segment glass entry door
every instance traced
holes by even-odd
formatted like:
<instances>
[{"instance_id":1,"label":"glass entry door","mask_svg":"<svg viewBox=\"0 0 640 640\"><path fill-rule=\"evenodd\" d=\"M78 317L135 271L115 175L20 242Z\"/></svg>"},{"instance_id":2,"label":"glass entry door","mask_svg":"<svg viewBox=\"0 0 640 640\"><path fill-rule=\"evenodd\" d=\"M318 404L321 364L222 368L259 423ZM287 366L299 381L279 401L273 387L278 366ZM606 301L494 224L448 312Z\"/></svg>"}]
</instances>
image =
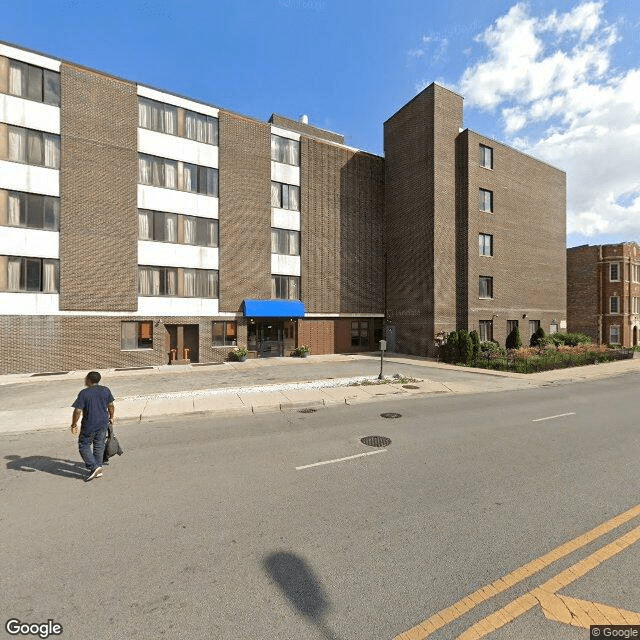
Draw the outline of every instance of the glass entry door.
<instances>
[{"instance_id":1,"label":"glass entry door","mask_svg":"<svg viewBox=\"0 0 640 640\"><path fill-rule=\"evenodd\" d=\"M258 357L280 357L284 355L284 323L281 321L269 321L258 323Z\"/></svg>"}]
</instances>

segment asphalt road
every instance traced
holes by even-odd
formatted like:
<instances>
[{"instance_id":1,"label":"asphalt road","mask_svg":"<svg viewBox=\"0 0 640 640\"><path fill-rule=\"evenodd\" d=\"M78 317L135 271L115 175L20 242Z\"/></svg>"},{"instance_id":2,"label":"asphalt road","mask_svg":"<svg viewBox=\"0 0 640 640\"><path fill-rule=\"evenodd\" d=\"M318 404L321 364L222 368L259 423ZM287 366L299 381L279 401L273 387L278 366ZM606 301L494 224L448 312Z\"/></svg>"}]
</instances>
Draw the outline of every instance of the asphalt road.
<instances>
[{"instance_id":1,"label":"asphalt road","mask_svg":"<svg viewBox=\"0 0 640 640\"><path fill-rule=\"evenodd\" d=\"M315 413L264 414L247 419L198 416L118 425L125 455L113 461L104 478L84 484L74 441L67 431L0 435L3 465L0 469L0 610L2 618L41 623L50 618L63 625L63 639L311 639L371 640L392 638L478 589L640 503L640 437L637 396L638 373L615 378L510 392L396 400L319 410ZM629 546L563 590L565 595L640 612L640 542ZM456 638L475 623L640 524L640 516L571 553L443 627L430 638ZM537 606L489 636L498 639L548 640L589 638L587 630L548 620ZM307 465L373 451L358 439L371 434L389 436L393 441L382 453L296 470ZM386 410L403 414L398 420L379 417Z\"/></svg>"}]
</instances>

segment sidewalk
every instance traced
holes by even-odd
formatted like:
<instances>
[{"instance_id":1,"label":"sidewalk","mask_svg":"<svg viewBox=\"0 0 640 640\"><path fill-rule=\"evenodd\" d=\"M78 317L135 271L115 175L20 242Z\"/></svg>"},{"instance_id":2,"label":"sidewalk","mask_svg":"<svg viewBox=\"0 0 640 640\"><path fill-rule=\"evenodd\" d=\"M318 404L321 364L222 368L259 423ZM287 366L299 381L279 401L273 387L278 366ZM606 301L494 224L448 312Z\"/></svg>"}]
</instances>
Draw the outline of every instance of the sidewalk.
<instances>
[{"instance_id":1,"label":"sidewalk","mask_svg":"<svg viewBox=\"0 0 640 640\"><path fill-rule=\"evenodd\" d=\"M375 382L381 364L375 354L350 355L313 356L307 359L284 358L205 366L170 366L139 370L102 370L104 384L111 388L116 398L116 417L120 420L145 420L160 416L200 412L257 414L266 411L280 411L292 408L314 408L336 404L369 402L395 396L410 396L440 393L456 394L481 393L532 388L550 384L590 380L640 371L640 359L531 374L519 374L481 370L438 363L431 359L391 354L385 358L385 377L399 376L418 380L404 385L397 383L352 386L365 381ZM83 383L85 371L49 376L0 376L0 432L64 428L70 423L71 405Z\"/></svg>"}]
</instances>

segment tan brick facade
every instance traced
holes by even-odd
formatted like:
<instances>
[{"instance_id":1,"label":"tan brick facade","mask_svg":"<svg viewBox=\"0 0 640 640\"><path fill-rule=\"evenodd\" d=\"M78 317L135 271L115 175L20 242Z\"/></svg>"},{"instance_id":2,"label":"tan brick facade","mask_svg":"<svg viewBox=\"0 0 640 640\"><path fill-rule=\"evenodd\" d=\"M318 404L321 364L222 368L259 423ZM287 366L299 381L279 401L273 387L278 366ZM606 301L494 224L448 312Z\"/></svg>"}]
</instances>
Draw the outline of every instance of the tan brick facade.
<instances>
[{"instance_id":1,"label":"tan brick facade","mask_svg":"<svg viewBox=\"0 0 640 640\"><path fill-rule=\"evenodd\" d=\"M567 278L568 330L579 331L591 336L597 342L606 344L612 342L612 327L616 327L619 337L619 344L626 346L634 346L640 344L640 273L640 246L634 242L616 244L574 247L567 250ZM615 296L617 300L618 311L612 310L612 300ZM611 265L617 265L613 274ZM616 270L618 278L613 278Z\"/></svg>"},{"instance_id":2,"label":"tan brick facade","mask_svg":"<svg viewBox=\"0 0 640 640\"><path fill-rule=\"evenodd\" d=\"M301 158L302 298L309 313L384 313L384 258L382 248L383 190L383 160L376 156L350 150L303 137L301 141Z\"/></svg>"},{"instance_id":3,"label":"tan brick facade","mask_svg":"<svg viewBox=\"0 0 640 640\"><path fill-rule=\"evenodd\" d=\"M432 84L396 113L384 125L385 159L344 146L344 136L275 114L267 123L219 109L218 125L219 319L232 320L246 298L271 299L271 128L277 127L300 134L301 298L309 315L298 323L298 343L309 343L316 354L375 348L381 333L380 316L395 330L396 351L426 355L434 352L435 338L458 328L478 329L478 321L494 319L494 337L504 344L507 320L520 320L524 340L528 339L528 320L539 320L545 328L565 319L565 173L467 130L463 131L463 97ZM52 315L0 315L0 339L5 346L0 373L152 365L168 363L168 327L189 337L200 362L217 362L226 358L230 349L211 347L211 318L169 315L190 307L167 299L166 313L147 318L155 323L153 349L121 351L121 322L147 319L133 316L138 307L138 85L69 63L61 62L60 275L59 309ZM190 147L198 157L192 142L175 146L166 138L167 158L180 161L176 184L182 186L181 155ZM493 299L478 300L478 275L494 277ZM490 258L478 256L478 233L492 234L495 254ZM478 188L494 191L494 213L478 211ZM478 145L487 144L494 149L494 170L479 167ZM11 293L16 296L31 296L24 308L37 309L40 303L52 304L50 295ZM157 177L155 189L142 191L146 206L161 209ZM0 224L8 224L7 194L0 183ZM159 132L150 133L143 140L161 157ZM0 122L0 155L8 150L7 124ZM295 228L297 212L281 211L273 214ZM189 249L172 247L166 254L183 263ZM247 343L247 321L238 319L238 344ZM297 168L277 167L284 180L297 181ZM174 190L166 193L170 213L180 213ZM0 287L8 290L8 261L5 257ZM184 114L180 115L174 134L186 134ZM370 323L367 340L360 336L361 321ZM0 77L6 77L8 59L0 59ZM185 194L185 201L200 211L197 199ZM196 246L186 262L199 264ZM163 260L159 244L155 260ZM297 268L294 258L285 269ZM215 216L214 206L205 215Z\"/></svg>"},{"instance_id":4,"label":"tan brick facade","mask_svg":"<svg viewBox=\"0 0 640 640\"><path fill-rule=\"evenodd\" d=\"M135 84L64 63L61 68L61 160L60 183L61 204L60 227L60 309L86 311L137 311L137 97Z\"/></svg>"},{"instance_id":5,"label":"tan brick facade","mask_svg":"<svg viewBox=\"0 0 640 640\"><path fill-rule=\"evenodd\" d=\"M244 298L269 299L271 294L270 182L271 178L270 147L270 125L222 111L219 116L220 145L219 149L220 203L219 213L220 311L238 312Z\"/></svg>"}]
</instances>

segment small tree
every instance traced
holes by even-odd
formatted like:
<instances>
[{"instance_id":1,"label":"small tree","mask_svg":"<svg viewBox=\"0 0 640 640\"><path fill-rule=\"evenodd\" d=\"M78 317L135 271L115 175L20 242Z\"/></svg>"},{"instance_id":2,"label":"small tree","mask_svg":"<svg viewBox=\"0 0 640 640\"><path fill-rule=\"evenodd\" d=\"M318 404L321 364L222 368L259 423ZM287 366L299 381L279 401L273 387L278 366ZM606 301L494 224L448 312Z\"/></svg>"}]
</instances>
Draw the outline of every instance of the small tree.
<instances>
[{"instance_id":1,"label":"small tree","mask_svg":"<svg viewBox=\"0 0 640 640\"><path fill-rule=\"evenodd\" d=\"M537 347L541 345L541 341L545 339L546 335L544 330L541 325L531 337L530 342L530 347Z\"/></svg>"},{"instance_id":2,"label":"small tree","mask_svg":"<svg viewBox=\"0 0 640 640\"><path fill-rule=\"evenodd\" d=\"M480 352L480 341L478 331L472 330L469 335L472 341L473 347L473 358L475 359L479 356Z\"/></svg>"},{"instance_id":3,"label":"small tree","mask_svg":"<svg viewBox=\"0 0 640 640\"><path fill-rule=\"evenodd\" d=\"M519 349L522 347L522 343L518 325L508 334L505 345L507 349Z\"/></svg>"},{"instance_id":4,"label":"small tree","mask_svg":"<svg viewBox=\"0 0 640 640\"><path fill-rule=\"evenodd\" d=\"M458 330L458 356L459 362L467 364L470 362L473 356L473 342L468 331L466 330Z\"/></svg>"},{"instance_id":5,"label":"small tree","mask_svg":"<svg viewBox=\"0 0 640 640\"><path fill-rule=\"evenodd\" d=\"M458 354L458 350L459 338L457 331L452 331L448 336L446 346L446 360L450 362L455 362Z\"/></svg>"}]
</instances>

